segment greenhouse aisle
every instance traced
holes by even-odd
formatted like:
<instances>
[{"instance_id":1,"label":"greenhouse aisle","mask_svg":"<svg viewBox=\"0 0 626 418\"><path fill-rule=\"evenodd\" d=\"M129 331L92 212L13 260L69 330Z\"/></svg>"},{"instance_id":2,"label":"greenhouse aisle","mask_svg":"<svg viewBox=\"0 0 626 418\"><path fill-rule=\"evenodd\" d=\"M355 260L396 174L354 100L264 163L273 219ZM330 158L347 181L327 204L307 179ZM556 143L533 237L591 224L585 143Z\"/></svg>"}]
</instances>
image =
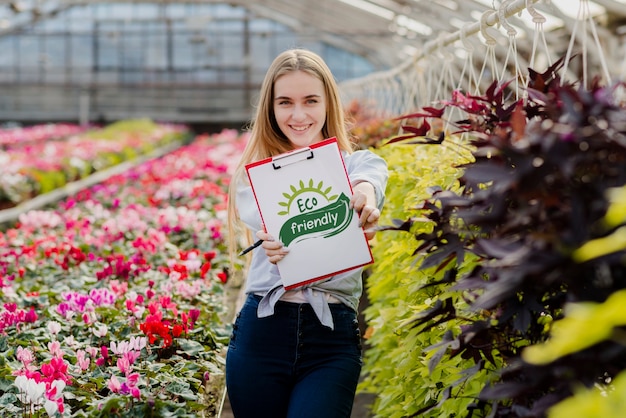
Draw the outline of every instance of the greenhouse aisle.
<instances>
[{"instance_id":1,"label":"greenhouse aisle","mask_svg":"<svg viewBox=\"0 0 626 418\"><path fill-rule=\"evenodd\" d=\"M626 0L317 0L256 0L236 1L182 0L138 1L11 0L0 3L0 90L0 358L0 418L144 417L233 418L241 403L252 410L249 415L274 418L277 399L271 378L243 376L246 397L231 407L225 385L227 349L233 347L228 367L245 372L234 360L239 326L234 319L249 291L261 296L258 312L242 319L256 325L240 357L245 367L277 345L303 344L304 364L316 367L340 351L343 364L312 385L326 393L346 373L348 354L353 385L358 378L356 322L346 327L357 311L363 358L360 387L369 393L316 395L308 390L296 403L316 418L328 418L334 397L345 406L342 418L441 417L556 418L626 418ZM371 246L360 289L356 269L333 262L353 259L353 240ZM284 52L294 49L311 51L316 65L288 67ZM280 300L304 309L283 329L282 314L272 310ZM232 250L246 247L258 228L267 245L244 257ZM342 162L334 170L324 154L334 135ZM292 283L289 269L276 266L290 252L286 263L311 279ZM284 165L313 159L313 165L303 164L268 178ZM342 318L338 333L321 328ZM344 230L353 234L348 241L335 241ZM314 275L319 265L338 268Z\"/></svg>"}]
</instances>

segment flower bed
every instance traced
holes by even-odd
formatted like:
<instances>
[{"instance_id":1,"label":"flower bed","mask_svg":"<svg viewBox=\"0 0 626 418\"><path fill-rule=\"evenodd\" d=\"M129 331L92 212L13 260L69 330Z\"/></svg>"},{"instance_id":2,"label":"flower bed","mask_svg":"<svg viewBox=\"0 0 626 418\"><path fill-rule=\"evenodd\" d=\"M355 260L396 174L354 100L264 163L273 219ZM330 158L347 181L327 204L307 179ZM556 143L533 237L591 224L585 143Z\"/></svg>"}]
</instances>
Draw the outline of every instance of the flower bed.
<instances>
[{"instance_id":1,"label":"flower bed","mask_svg":"<svg viewBox=\"0 0 626 418\"><path fill-rule=\"evenodd\" d=\"M22 127L9 128L0 130L0 149L9 149L37 142L43 142L51 140L58 140L82 133L94 127L60 123L58 124L47 124Z\"/></svg>"},{"instance_id":2,"label":"flower bed","mask_svg":"<svg viewBox=\"0 0 626 418\"><path fill-rule=\"evenodd\" d=\"M162 158L145 163L60 203L57 210L25 212L15 226L0 233L0 284L3 302L0 311L0 416L215 416L223 391L223 361L221 355L229 331L224 319L224 285L230 275L223 232L229 175L241 151L246 138L233 131L225 131L219 135L200 137L190 144Z\"/></svg>"},{"instance_id":3,"label":"flower bed","mask_svg":"<svg viewBox=\"0 0 626 418\"><path fill-rule=\"evenodd\" d=\"M50 137L43 141L41 130L22 131L23 136L32 135L31 142L21 136L20 146L9 147L6 151L0 151L0 209L11 207L37 196L62 187L68 183L84 178L93 173L146 154L158 148L176 141L182 141L188 133L185 127L177 125L157 124L147 120L123 121L108 126L104 128L66 137Z\"/></svg>"}]
</instances>

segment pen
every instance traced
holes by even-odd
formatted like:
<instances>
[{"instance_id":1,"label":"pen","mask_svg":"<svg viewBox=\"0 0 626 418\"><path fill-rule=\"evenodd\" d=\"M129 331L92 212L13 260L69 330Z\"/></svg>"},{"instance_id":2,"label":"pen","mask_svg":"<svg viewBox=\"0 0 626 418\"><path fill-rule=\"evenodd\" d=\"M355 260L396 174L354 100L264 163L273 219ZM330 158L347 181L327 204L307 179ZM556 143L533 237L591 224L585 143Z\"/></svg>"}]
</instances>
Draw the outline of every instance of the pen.
<instances>
[{"instance_id":1,"label":"pen","mask_svg":"<svg viewBox=\"0 0 626 418\"><path fill-rule=\"evenodd\" d=\"M243 250L239 255L240 256L242 256L246 254L259 246L263 243L263 240L258 240L252 245Z\"/></svg>"}]
</instances>

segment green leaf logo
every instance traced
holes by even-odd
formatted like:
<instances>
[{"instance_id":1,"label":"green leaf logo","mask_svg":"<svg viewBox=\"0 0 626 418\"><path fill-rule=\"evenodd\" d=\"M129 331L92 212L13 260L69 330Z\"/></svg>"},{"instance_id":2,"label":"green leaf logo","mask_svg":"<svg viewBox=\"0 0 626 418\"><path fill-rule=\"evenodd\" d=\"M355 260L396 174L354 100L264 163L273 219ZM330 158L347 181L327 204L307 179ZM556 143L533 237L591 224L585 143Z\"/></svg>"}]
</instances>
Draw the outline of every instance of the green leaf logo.
<instances>
[{"instance_id":1,"label":"green leaf logo","mask_svg":"<svg viewBox=\"0 0 626 418\"><path fill-rule=\"evenodd\" d=\"M350 198L344 194L332 194L332 187L325 187L322 180L316 183L312 178L307 181L301 180L295 185L289 185L289 191L282 193L285 200L278 203L281 208L278 212L278 216L290 216L281 227L279 238L285 246L306 239L320 237L327 238L338 234L345 230L352 220L353 211L350 207Z\"/></svg>"}]
</instances>

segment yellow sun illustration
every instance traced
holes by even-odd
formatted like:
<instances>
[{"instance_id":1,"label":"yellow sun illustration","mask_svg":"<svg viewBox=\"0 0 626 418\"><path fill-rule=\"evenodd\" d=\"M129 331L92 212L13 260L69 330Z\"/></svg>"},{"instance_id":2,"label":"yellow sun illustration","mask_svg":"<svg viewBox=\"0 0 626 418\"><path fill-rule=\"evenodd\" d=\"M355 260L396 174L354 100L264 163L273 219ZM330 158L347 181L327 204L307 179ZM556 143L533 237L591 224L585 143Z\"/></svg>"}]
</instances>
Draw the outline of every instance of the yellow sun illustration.
<instances>
[{"instance_id":1,"label":"yellow sun illustration","mask_svg":"<svg viewBox=\"0 0 626 418\"><path fill-rule=\"evenodd\" d=\"M290 212L292 203L297 200L298 197L306 193L314 193L323 196L327 202L331 202L336 199L337 199L338 195L329 195L333 187L328 187L324 189L323 181L320 181L316 187L313 179L309 179L307 184L302 180L299 181L298 187L291 185L290 189L292 193L284 192L283 196L287 199L277 203L286 209L278 212L278 215L288 215Z\"/></svg>"}]
</instances>

